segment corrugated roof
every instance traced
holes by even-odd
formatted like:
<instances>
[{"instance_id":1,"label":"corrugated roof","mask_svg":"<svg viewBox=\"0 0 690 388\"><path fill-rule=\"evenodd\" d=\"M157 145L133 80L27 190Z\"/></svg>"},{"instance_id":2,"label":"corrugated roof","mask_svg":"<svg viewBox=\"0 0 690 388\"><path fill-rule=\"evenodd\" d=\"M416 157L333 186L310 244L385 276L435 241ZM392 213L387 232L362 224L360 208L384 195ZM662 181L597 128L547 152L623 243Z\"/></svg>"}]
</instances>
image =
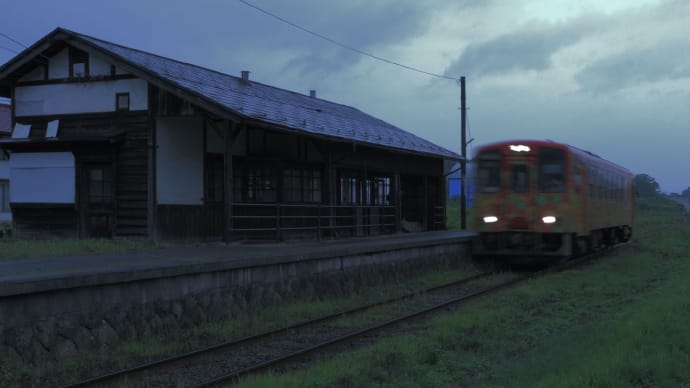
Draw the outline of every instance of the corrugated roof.
<instances>
[{"instance_id":1,"label":"corrugated roof","mask_svg":"<svg viewBox=\"0 0 690 388\"><path fill-rule=\"evenodd\" d=\"M195 95L200 96L228 110L234 114L267 122L307 133L401 150L453 159L462 159L457 154L350 106L335 103L253 81L245 82L240 78L109 42L63 29L59 29L132 65Z\"/></svg>"}]
</instances>

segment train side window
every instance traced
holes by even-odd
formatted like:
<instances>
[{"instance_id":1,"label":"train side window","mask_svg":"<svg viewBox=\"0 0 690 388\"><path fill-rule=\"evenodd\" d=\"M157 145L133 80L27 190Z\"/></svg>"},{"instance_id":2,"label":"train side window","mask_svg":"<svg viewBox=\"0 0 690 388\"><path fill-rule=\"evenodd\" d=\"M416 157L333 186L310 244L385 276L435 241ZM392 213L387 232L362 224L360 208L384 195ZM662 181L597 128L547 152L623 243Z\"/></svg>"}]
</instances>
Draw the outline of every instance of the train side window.
<instances>
[{"instance_id":1,"label":"train side window","mask_svg":"<svg viewBox=\"0 0 690 388\"><path fill-rule=\"evenodd\" d=\"M512 187L514 192L519 193L524 193L529 191L529 178L528 169L526 165L512 165Z\"/></svg>"},{"instance_id":2,"label":"train side window","mask_svg":"<svg viewBox=\"0 0 690 388\"><path fill-rule=\"evenodd\" d=\"M539 187L541 192L554 193L563 192L565 189L565 181L564 177L565 167L565 154L564 150L555 148L543 147L539 150Z\"/></svg>"},{"instance_id":3,"label":"train side window","mask_svg":"<svg viewBox=\"0 0 690 388\"><path fill-rule=\"evenodd\" d=\"M481 153L478 157L478 188L480 192L496 192L500 191L500 155L499 151L488 151Z\"/></svg>"}]
</instances>

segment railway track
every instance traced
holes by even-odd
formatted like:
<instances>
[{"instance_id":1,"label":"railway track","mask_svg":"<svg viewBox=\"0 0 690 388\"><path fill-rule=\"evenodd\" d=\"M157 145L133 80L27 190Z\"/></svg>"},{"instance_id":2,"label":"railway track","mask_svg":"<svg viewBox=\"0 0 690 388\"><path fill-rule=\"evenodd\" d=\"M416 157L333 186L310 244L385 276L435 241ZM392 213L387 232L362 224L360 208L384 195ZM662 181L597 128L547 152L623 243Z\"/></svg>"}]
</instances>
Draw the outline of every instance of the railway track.
<instances>
[{"instance_id":1,"label":"railway track","mask_svg":"<svg viewBox=\"0 0 690 388\"><path fill-rule=\"evenodd\" d=\"M196 365L202 364L199 368L205 368L204 364L217 358L223 359L228 352L248 354L247 359L260 357L252 357L250 353L257 353L252 347L256 348L257 342L266 341L274 345L281 336L293 336L298 331L310 331L314 333L325 325L327 329L333 329L332 324L340 319L353 317L373 309L400 303L416 298L469 284L491 276L494 272L484 272L470 277L392 298L367 304L351 309L334 313L239 339L221 343L202 349L151 362L68 385L64 387L116 386L124 382L131 386L164 386L177 385L190 386L178 379L170 380L170 371L183 369L188 371ZM253 368L245 367L242 374Z\"/></svg>"},{"instance_id":2,"label":"railway track","mask_svg":"<svg viewBox=\"0 0 690 388\"><path fill-rule=\"evenodd\" d=\"M490 282L495 272L487 272L439 286L332 314L237 340L226 342L200 350L149 363L73 384L67 387L114 386L124 383L129 386L164 387L171 386L204 387L233 382L244 376L263 372L272 368L284 368L310 356L345 343L353 342L362 337L477 298L504 289L512 287L529 279L583 264L605 252L601 251L574 259L539 271L519 274L505 274Z\"/></svg>"}]
</instances>

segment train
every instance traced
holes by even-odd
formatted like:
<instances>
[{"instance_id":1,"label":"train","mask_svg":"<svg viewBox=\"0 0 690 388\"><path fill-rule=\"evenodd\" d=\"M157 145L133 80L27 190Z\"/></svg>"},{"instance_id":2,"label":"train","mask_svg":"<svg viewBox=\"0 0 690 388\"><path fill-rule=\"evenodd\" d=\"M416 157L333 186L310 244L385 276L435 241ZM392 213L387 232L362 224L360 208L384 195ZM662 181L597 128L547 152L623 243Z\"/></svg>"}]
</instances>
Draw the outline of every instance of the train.
<instances>
[{"instance_id":1,"label":"train","mask_svg":"<svg viewBox=\"0 0 690 388\"><path fill-rule=\"evenodd\" d=\"M479 147L472 161L474 170L475 190L470 222L477 235L472 251L475 256L514 257L531 258L539 261L560 260L629 240L632 236L635 211L634 175L630 171L595 154L567 144L551 141L529 140L515 140L492 143Z\"/></svg>"}]
</instances>

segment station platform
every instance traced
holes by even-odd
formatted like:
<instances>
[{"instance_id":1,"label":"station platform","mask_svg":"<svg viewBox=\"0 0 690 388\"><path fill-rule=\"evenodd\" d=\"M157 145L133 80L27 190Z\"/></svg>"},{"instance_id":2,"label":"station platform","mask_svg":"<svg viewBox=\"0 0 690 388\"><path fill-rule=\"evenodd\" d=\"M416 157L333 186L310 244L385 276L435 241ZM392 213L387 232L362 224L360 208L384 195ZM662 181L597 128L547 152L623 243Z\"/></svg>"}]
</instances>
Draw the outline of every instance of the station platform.
<instances>
[{"instance_id":1,"label":"station platform","mask_svg":"<svg viewBox=\"0 0 690 388\"><path fill-rule=\"evenodd\" d=\"M302 241L267 243L249 243L243 242L210 244L197 247L174 247L122 253L53 257L0 261L0 297L28 293L42 292L61 289L118 283L175 276L186 274L233 270L240 268L257 267L335 257L360 255L378 252L429 246L470 239L476 235L470 231L438 231L390 235L342 240Z\"/></svg>"},{"instance_id":2,"label":"station platform","mask_svg":"<svg viewBox=\"0 0 690 388\"><path fill-rule=\"evenodd\" d=\"M357 287L364 287L433 268L445 268L468 260L470 253L470 242L476 234L468 231L439 231L339 240L272 243L235 243L145 250L136 252L0 261L0 359L8 357L34 364L46 359L57 359L127 340L163 333L179 333L193 326L259 309L293 297L318 298L330 295L343 295Z\"/></svg>"}]
</instances>

